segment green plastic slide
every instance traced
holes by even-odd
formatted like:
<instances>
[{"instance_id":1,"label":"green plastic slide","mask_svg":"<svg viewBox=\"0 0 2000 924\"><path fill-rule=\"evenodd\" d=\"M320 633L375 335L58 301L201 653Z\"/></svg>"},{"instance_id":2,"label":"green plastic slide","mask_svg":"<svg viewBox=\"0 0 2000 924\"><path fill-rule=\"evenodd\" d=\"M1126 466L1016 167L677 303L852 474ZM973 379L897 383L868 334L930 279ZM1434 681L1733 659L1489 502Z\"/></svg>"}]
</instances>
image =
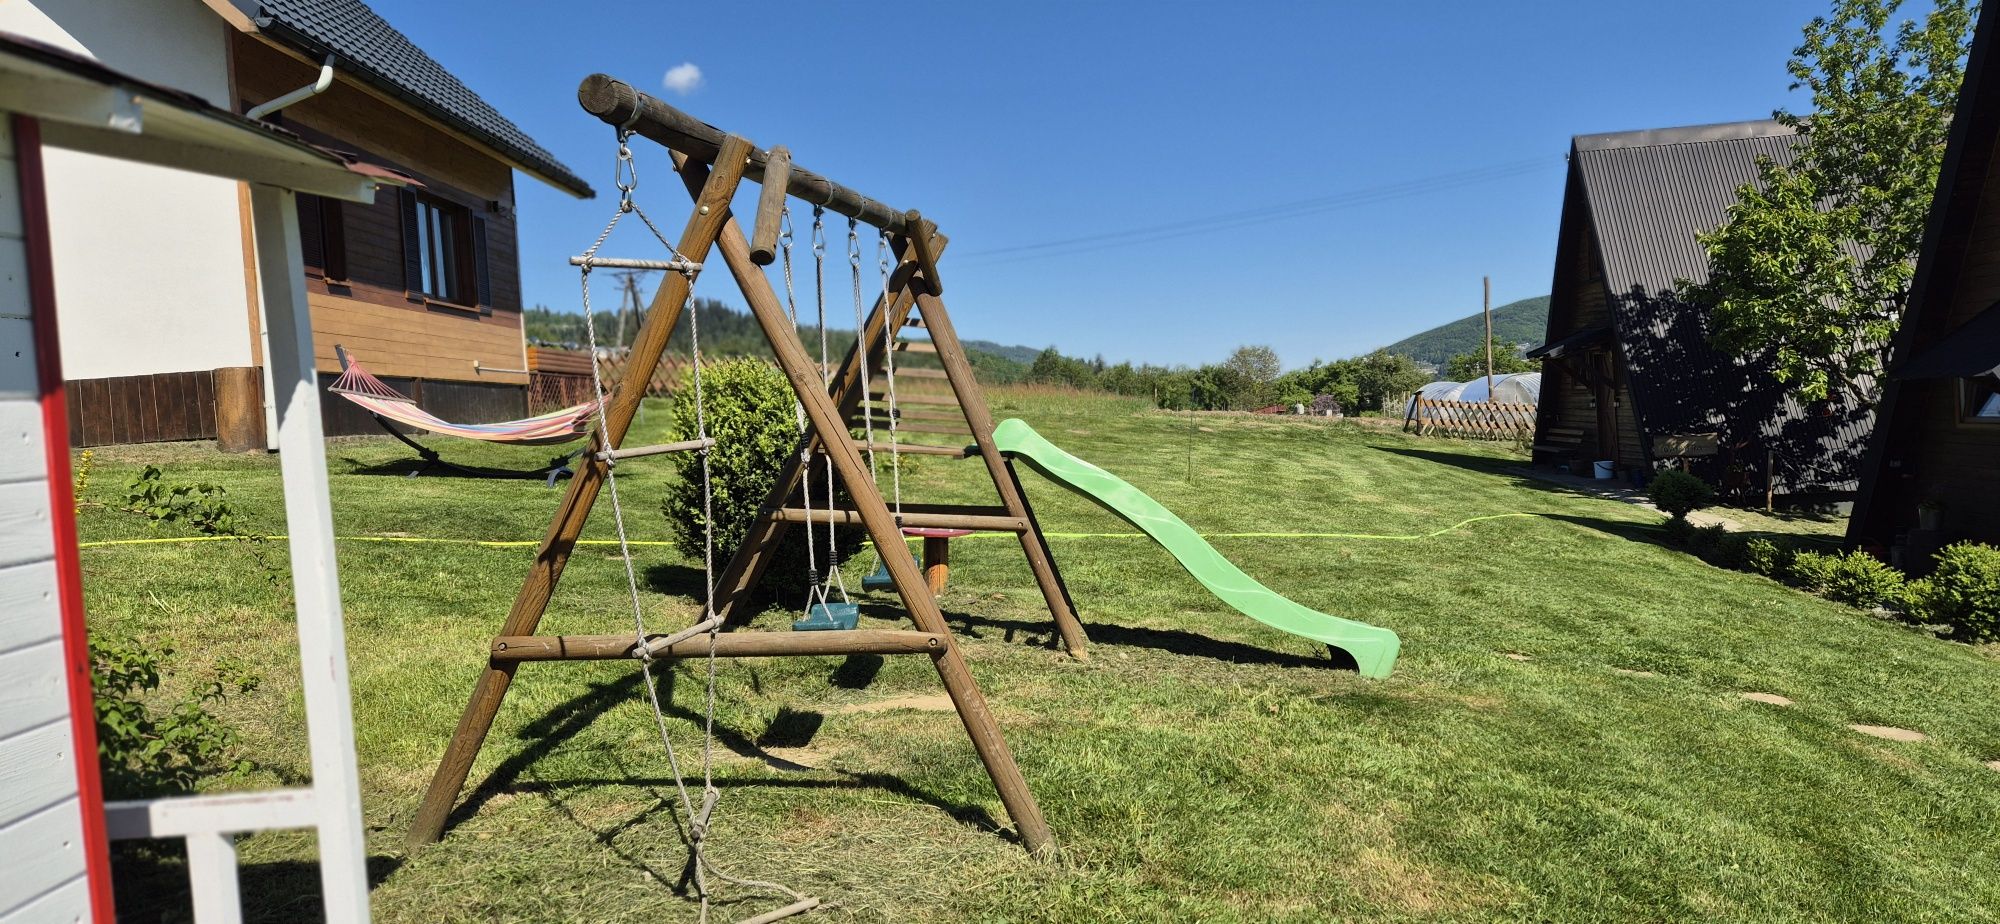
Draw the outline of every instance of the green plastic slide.
<instances>
[{"instance_id":1,"label":"green plastic slide","mask_svg":"<svg viewBox=\"0 0 2000 924\"><path fill-rule=\"evenodd\" d=\"M1191 527L1152 498L1116 476L1053 445L1022 420L1009 418L996 426L993 436L999 451L1025 462L1044 476L1088 498L1138 528L1173 555L1188 572L1218 598L1244 614L1273 627L1341 649L1353 657L1362 675L1375 678L1388 677L1400 648L1400 638L1391 630L1317 612L1269 590L1222 556Z\"/></svg>"}]
</instances>

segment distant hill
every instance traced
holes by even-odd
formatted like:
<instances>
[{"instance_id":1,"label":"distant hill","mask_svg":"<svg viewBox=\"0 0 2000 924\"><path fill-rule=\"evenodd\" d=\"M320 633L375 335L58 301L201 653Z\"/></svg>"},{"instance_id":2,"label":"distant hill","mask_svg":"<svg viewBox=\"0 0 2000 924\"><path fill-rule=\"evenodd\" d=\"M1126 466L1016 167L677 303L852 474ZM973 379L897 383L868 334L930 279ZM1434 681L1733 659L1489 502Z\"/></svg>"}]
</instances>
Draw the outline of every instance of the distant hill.
<instances>
[{"instance_id":1,"label":"distant hill","mask_svg":"<svg viewBox=\"0 0 2000 924\"><path fill-rule=\"evenodd\" d=\"M984 353L1000 357L1016 363L1031 365L1043 350L1040 348L1018 345L1009 346L983 340L962 340L962 345L969 351Z\"/></svg>"},{"instance_id":2,"label":"distant hill","mask_svg":"<svg viewBox=\"0 0 2000 924\"><path fill-rule=\"evenodd\" d=\"M1440 366L1451 357L1483 348L1484 323L1481 314L1473 313L1467 317L1444 324L1400 340L1384 348L1387 352L1405 355L1421 363ZM1541 344L1546 332L1549 301L1548 295L1517 300L1492 310L1495 344L1513 344L1532 348Z\"/></svg>"}]
</instances>

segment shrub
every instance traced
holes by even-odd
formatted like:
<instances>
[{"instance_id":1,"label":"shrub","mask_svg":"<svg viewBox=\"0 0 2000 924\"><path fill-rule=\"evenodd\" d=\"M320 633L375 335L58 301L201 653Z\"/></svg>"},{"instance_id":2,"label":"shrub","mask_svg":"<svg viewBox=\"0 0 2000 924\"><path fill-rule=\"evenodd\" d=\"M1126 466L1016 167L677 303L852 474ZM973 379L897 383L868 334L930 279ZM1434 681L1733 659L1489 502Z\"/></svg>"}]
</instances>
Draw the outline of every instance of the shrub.
<instances>
[{"instance_id":1,"label":"shrub","mask_svg":"<svg viewBox=\"0 0 2000 924\"><path fill-rule=\"evenodd\" d=\"M1951 627L1953 637L1961 641L1978 642L2000 640L2000 549L1978 543L1956 543L1939 552L1933 574L1926 580L1913 583L1907 595L1912 616L1923 622L1944 624Z\"/></svg>"},{"instance_id":2,"label":"shrub","mask_svg":"<svg viewBox=\"0 0 2000 924\"><path fill-rule=\"evenodd\" d=\"M1648 494L1654 505L1675 519L1684 519L1688 513L1709 505L1714 500L1714 491L1709 485L1694 475L1673 468L1655 474L1647 486Z\"/></svg>"},{"instance_id":3,"label":"shrub","mask_svg":"<svg viewBox=\"0 0 2000 924\"><path fill-rule=\"evenodd\" d=\"M1679 547L1690 547L1695 540L1695 535L1698 528L1686 519L1677 517L1666 522L1663 527L1669 544Z\"/></svg>"},{"instance_id":4,"label":"shrub","mask_svg":"<svg viewBox=\"0 0 2000 924\"><path fill-rule=\"evenodd\" d=\"M1825 577L1823 593L1831 600L1864 609L1903 603L1905 584L1903 575L1866 552L1852 550L1843 556L1832 557L1831 566Z\"/></svg>"},{"instance_id":5,"label":"shrub","mask_svg":"<svg viewBox=\"0 0 2000 924\"><path fill-rule=\"evenodd\" d=\"M1749 545L1753 540L1739 533L1727 533L1718 540L1709 558L1712 563L1720 567L1738 571L1749 570Z\"/></svg>"},{"instance_id":6,"label":"shrub","mask_svg":"<svg viewBox=\"0 0 2000 924\"><path fill-rule=\"evenodd\" d=\"M719 571L742 543L786 462L797 452L799 437L794 394L785 376L766 361L745 359L715 364L700 372L707 431L717 443L708 453L714 520L715 565ZM703 555L702 453L679 453L672 456L680 478L669 486L662 506L681 553L699 562ZM765 585L792 593L807 589L807 529L790 528L766 574ZM694 439L698 431L692 378L675 391L671 412L672 440ZM858 550L866 533L859 529L837 529L837 561L844 561ZM824 462L813 469L812 502L816 509L828 506ZM822 574L827 567L823 525L818 527L820 542L815 551ZM846 504L846 491L838 490L836 499Z\"/></svg>"},{"instance_id":7,"label":"shrub","mask_svg":"<svg viewBox=\"0 0 2000 924\"><path fill-rule=\"evenodd\" d=\"M150 650L134 640L102 636L91 640L92 677L101 770L106 797L127 799L191 793L202 778L212 776L242 776L256 768L250 760L230 757L238 742L238 735L209 710L235 696L253 691L261 680L254 674L225 664L164 713L155 713L144 700L160 686L160 662L173 654L171 649Z\"/></svg>"},{"instance_id":8,"label":"shrub","mask_svg":"<svg viewBox=\"0 0 2000 924\"><path fill-rule=\"evenodd\" d=\"M1781 574L1789 563L1784 549L1770 539L1757 538L1747 540L1743 545L1743 555L1742 568L1764 576L1775 576Z\"/></svg>"},{"instance_id":9,"label":"shrub","mask_svg":"<svg viewBox=\"0 0 2000 924\"><path fill-rule=\"evenodd\" d=\"M1786 570L1789 581L1801 588L1814 593L1821 593L1825 591L1832 579L1836 560L1836 556L1810 551L1799 551L1791 556Z\"/></svg>"},{"instance_id":10,"label":"shrub","mask_svg":"<svg viewBox=\"0 0 2000 924\"><path fill-rule=\"evenodd\" d=\"M1716 523L1693 529L1688 538L1690 551L1697 556L1706 559L1712 559L1729 534L1725 525L1720 523Z\"/></svg>"}]
</instances>

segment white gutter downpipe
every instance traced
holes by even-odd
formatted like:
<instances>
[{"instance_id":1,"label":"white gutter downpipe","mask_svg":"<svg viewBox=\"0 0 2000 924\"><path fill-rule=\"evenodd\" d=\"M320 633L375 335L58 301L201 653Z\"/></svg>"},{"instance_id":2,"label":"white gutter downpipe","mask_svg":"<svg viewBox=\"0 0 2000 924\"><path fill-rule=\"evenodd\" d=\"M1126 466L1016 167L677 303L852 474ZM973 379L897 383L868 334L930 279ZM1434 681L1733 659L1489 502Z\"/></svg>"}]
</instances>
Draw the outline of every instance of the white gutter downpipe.
<instances>
[{"instance_id":1,"label":"white gutter downpipe","mask_svg":"<svg viewBox=\"0 0 2000 924\"><path fill-rule=\"evenodd\" d=\"M331 85L334 75L334 56L330 53L325 59L317 79L311 84L254 107L244 114L247 118L255 120L325 91Z\"/></svg>"},{"instance_id":2,"label":"white gutter downpipe","mask_svg":"<svg viewBox=\"0 0 2000 924\"><path fill-rule=\"evenodd\" d=\"M334 55L330 53L325 58L318 76L313 83L253 107L244 114L247 119L255 120L323 92L331 86L334 76ZM267 322L259 324L258 337L263 358L262 371L267 451L275 451L278 447L278 412L272 398L275 392L275 383L272 377L271 348L268 326Z\"/></svg>"}]
</instances>

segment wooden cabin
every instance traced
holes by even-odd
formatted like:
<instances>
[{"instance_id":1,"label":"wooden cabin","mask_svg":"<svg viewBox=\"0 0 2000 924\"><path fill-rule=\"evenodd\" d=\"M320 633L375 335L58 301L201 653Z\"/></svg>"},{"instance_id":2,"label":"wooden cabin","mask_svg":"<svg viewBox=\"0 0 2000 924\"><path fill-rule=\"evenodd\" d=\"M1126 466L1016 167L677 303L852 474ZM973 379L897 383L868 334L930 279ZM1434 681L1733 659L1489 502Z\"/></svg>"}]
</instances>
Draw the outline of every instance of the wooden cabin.
<instances>
[{"instance_id":1,"label":"wooden cabin","mask_svg":"<svg viewBox=\"0 0 2000 924\"><path fill-rule=\"evenodd\" d=\"M261 118L311 142L417 179L421 186L383 191L372 204L303 198L297 209L321 371L329 381L340 370L332 348L340 343L383 379L443 418L476 422L526 416L528 373L522 329L514 180L516 170L580 198L592 195L589 185L359 0L29 0L0 6L0 28L54 44L241 114L292 93L303 97ZM61 218L52 228L62 295L74 445L216 438L227 448L265 447L273 418L250 244L255 230L243 183L56 151L49 166L50 195ZM377 432L366 415L341 401L326 404L328 434ZM115 262L100 259L104 240L147 240L150 246ZM217 252L234 254L234 271L218 269ZM166 200L136 194L141 190L172 189ZM320 92L309 92L327 67L332 79ZM124 335L137 328L152 335L140 345Z\"/></svg>"},{"instance_id":2,"label":"wooden cabin","mask_svg":"<svg viewBox=\"0 0 2000 924\"><path fill-rule=\"evenodd\" d=\"M1627 473L1681 465L1726 488L1761 494L1768 481L1774 493L1807 497L1852 491L1858 459L1871 422L1867 409L1833 402L1805 407L1790 398L1758 358L1727 355L1710 346L1708 309L1679 296L1680 282L1705 280L1709 262L1696 236L1720 226L1740 187L1756 179L1759 156L1784 161L1793 155L1791 129L1769 120L1575 136L1570 153L1546 338L1527 358L1542 360L1544 373L1534 446L1538 462L1571 464L1580 474L1599 461L1611 461Z\"/></svg>"},{"instance_id":3,"label":"wooden cabin","mask_svg":"<svg viewBox=\"0 0 2000 924\"><path fill-rule=\"evenodd\" d=\"M1981 12L1908 305L1892 350L1875 433L1868 450L1848 537L1851 543L1880 551L1914 570L1922 570L1930 553L1950 542L1968 540L2000 545L2000 396L2000 162L2000 47L2000 14ZM1919 507L1934 507L1928 529Z\"/></svg>"}]
</instances>

